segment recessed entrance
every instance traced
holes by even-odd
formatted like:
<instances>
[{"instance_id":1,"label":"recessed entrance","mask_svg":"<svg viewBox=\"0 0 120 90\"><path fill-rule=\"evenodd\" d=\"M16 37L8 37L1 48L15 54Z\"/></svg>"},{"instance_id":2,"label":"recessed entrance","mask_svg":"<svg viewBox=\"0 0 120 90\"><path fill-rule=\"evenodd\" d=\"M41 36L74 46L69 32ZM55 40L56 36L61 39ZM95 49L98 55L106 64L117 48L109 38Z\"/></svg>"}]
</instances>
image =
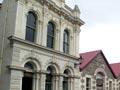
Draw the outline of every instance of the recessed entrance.
<instances>
[{"instance_id":1,"label":"recessed entrance","mask_svg":"<svg viewBox=\"0 0 120 90\"><path fill-rule=\"evenodd\" d=\"M30 62L27 62L24 66L26 70L26 72L24 72L24 77L22 79L22 90L33 90L33 80L34 72L33 74L34 69L34 65Z\"/></svg>"},{"instance_id":2,"label":"recessed entrance","mask_svg":"<svg viewBox=\"0 0 120 90\"><path fill-rule=\"evenodd\" d=\"M32 80L33 82L32 77L23 77L22 82L22 90L32 90L32 85L33 83L32 84Z\"/></svg>"}]
</instances>

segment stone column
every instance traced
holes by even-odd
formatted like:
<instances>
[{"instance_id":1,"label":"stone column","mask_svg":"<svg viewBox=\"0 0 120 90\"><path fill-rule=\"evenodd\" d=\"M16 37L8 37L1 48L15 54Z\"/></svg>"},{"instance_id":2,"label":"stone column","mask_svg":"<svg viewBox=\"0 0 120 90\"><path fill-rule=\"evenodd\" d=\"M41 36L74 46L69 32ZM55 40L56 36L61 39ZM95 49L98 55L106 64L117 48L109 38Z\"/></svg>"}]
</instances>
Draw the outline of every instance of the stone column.
<instances>
[{"instance_id":1,"label":"stone column","mask_svg":"<svg viewBox=\"0 0 120 90\"><path fill-rule=\"evenodd\" d=\"M74 77L74 81L73 86L74 84L73 90L79 90L80 89L79 86L79 78ZM83 85L84 85L84 84L83 83Z\"/></svg>"},{"instance_id":2,"label":"stone column","mask_svg":"<svg viewBox=\"0 0 120 90\"><path fill-rule=\"evenodd\" d=\"M57 90L63 90L63 76L59 76L59 84L58 88L60 89Z\"/></svg>"},{"instance_id":3,"label":"stone column","mask_svg":"<svg viewBox=\"0 0 120 90\"><path fill-rule=\"evenodd\" d=\"M58 89L59 77L58 76L54 76L53 81L53 90L60 90Z\"/></svg>"},{"instance_id":4,"label":"stone column","mask_svg":"<svg viewBox=\"0 0 120 90\"><path fill-rule=\"evenodd\" d=\"M36 37L36 43L41 45L42 43L42 29L43 23L40 19L39 21L38 19L37 24Z\"/></svg>"},{"instance_id":5,"label":"stone column","mask_svg":"<svg viewBox=\"0 0 120 90\"><path fill-rule=\"evenodd\" d=\"M74 43L75 45L74 40L74 34L72 30L71 30L69 34L70 34L69 37L69 52L71 55L75 55L74 52L75 52L74 49L75 51Z\"/></svg>"},{"instance_id":6,"label":"stone column","mask_svg":"<svg viewBox=\"0 0 120 90\"><path fill-rule=\"evenodd\" d=\"M39 74L35 74L33 78L33 90L39 90L39 83L40 79Z\"/></svg>"},{"instance_id":7,"label":"stone column","mask_svg":"<svg viewBox=\"0 0 120 90\"><path fill-rule=\"evenodd\" d=\"M42 73L41 76L40 82L42 82L38 85L40 86L40 90L45 90L45 86L46 78L46 74Z\"/></svg>"},{"instance_id":8,"label":"stone column","mask_svg":"<svg viewBox=\"0 0 120 90\"><path fill-rule=\"evenodd\" d=\"M70 84L70 89L68 90L74 90L74 79L72 77L69 82ZM79 83L79 82L78 81L78 83Z\"/></svg>"},{"instance_id":9,"label":"stone column","mask_svg":"<svg viewBox=\"0 0 120 90\"><path fill-rule=\"evenodd\" d=\"M56 29L55 34L55 50L60 50L60 30L58 29Z\"/></svg>"},{"instance_id":10,"label":"stone column","mask_svg":"<svg viewBox=\"0 0 120 90\"><path fill-rule=\"evenodd\" d=\"M92 77L91 78L91 89L95 90L96 88L96 77L94 76Z\"/></svg>"},{"instance_id":11,"label":"stone column","mask_svg":"<svg viewBox=\"0 0 120 90\"><path fill-rule=\"evenodd\" d=\"M42 32L42 45L45 46L46 46L47 42L47 29L48 23L49 21L48 22L49 18L48 20L48 14L49 16L48 10L46 6L44 6L44 10L43 13L44 15L43 19Z\"/></svg>"},{"instance_id":12,"label":"stone column","mask_svg":"<svg viewBox=\"0 0 120 90\"><path fill-rule=\"evenodd\" d=\"M11 73L10 86L10 90L22 90L22 82L23 72L22 71L12 70L11 69Z\"/></svg>"}]
</instances>

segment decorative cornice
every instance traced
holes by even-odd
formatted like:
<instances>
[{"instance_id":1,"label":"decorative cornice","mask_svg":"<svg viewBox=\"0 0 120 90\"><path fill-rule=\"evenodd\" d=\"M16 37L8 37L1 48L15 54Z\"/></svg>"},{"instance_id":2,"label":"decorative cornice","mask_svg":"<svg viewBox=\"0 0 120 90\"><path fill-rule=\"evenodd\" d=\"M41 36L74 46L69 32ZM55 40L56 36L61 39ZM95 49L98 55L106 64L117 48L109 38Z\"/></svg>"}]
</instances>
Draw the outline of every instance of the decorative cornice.
<instances>
[{"instance_id":1,"label":"decorative cornice","mask_svg":"<svg viewBox=\"0 0 120 90\"><path fill-rule=\"evenodd\" d=\"M40 2L41 5L45 5L49 7L48 8L56 13L60 16L62 16L67 20L71 22L72 24L76 24L80 26L84 24L85 22L80 19L80 18L72 16L71 13L72 13L73 13L73 10L69 7L66 5L64 6L68 8L65 9L67 9L71 12L70 14L68 11L61 7L57 6L54 2L47 0L35 0L39 2Z\"/></svg>"},{"instance_id":2,"label":"decorative cornice","mask_svg":"<svg viewBox=\"0 0 120 90\"><path fill-rule=\"evenodd\" d=\"M42 46L38 44L24 40L20 38L14 36L11 36L7 38L10 40L10 44L12 47L15 42L19 42L19 43L28 45L34 47L41 49L43 49L45 51L52 52L54 54L58 54L68 58L70 58L74 60L79 61L79 57L74 56L72 55L66 54L62 52L56 50L50 49L44 46Z\"/></svg>"}]
</instances>

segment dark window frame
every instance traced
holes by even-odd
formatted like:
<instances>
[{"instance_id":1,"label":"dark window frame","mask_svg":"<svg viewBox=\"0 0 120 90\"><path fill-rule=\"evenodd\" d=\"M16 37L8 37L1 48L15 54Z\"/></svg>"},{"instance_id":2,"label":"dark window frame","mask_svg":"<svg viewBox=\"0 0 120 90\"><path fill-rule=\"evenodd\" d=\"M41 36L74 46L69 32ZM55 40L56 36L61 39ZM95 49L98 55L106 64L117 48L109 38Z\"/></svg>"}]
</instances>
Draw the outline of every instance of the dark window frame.
<instances>
[{"instance_id":1,"label":"dark window frame","mask_svg":"<svg viewBox=\"0 0 120 90\"><path fill-rule=\"evenodd\" d=\"M109 90L112 90L113 87L111 86L113 86L112 83L113 85L112 81L109 81Z\"/></svg>"},{"instance_id":2,"label":"dark window frame","mask_svg":"<svg viewBox=\"0 0 120 90\"><path fill-rule=\"evenodd\" d=\"M69 54L69 49L70 45L69 44L70 40L69 36L70 38L69 31L68 30L64 30L63 41L63 52L67 54ZM67 40L67 41L66 42L66 40Z\"/></svg>"},{"instance_id":3,"label":"dark window frame","mask_svg":"<svg viewBox=\"0 0 120 90\"><path fill-rule=\"evenodd\" d=\"M64 75L63 80L63 90L69 90L69 81L70 77L69 79L70 72L67 68L64 72L65 77Z\"/></svg>"},{"instance_id":4,"label":"dark window frame","mask_svg":"<svg viewBox=\"0 0 120 90\"><path fill-rule=\"evenodd\" d=\"M37 25L37 16L34 12L30 11L29 11L27 16L26 27L26 31L25 40L32 42L35 42L36 31L37 27L36 29Z\"/></svg>"},{"instance_id":5,"label":"dark window frame","mask_svg":"<svg viewBox=\"0 0 120 90\"><path fill-rule=\"evenodd\" d=\"M91 78L86 78L86 90L91 90Z\"/></svg>"},{"instance_id":6,"label":"dark window frame","mask_svg":"<svg viewBox=\"0 0 120 90\"><path fill-rule=\"evenodd\" d=\"M46 75L45 86L45 90L53 90L53 71L52 67L49 66L47 69L47 71L48 71Z\"/></svg>"},{"instance_id":7,"label":"dark window frame","mask_svg":"<svg viewBox=\"0 0 120 90\"><path fill-rule=\"evenodd\" d=\"M55 24L52 22L48 22L47 31L47 47L53 49L54 49L55 43Z\"/></svg>"}]
</instances>

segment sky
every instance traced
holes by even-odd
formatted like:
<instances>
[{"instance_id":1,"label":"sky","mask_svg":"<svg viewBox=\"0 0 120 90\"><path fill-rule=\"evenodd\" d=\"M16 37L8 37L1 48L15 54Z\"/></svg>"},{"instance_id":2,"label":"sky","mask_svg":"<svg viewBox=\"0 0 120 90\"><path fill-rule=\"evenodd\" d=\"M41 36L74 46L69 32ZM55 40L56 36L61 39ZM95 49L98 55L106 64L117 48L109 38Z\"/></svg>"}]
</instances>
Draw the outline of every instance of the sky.
<instances>
[{"instance_id":1,"label":"sky","mask_svg":"<svg viewBox=\"0 0 120 90\"><path fill-rule=\"evenodd\" d=\"M80 17L85 23L86 24L81 27L80 38L80 53L97 50L102 50L105 55L107 59L110 63L115 63L120 62L120 40L119 42L120 36L120 5L120 0L66 0L66 2L69 6L73 8L76 3L79 6L81 13ZM1 3L2 0L0 0Z\"/></svg>"},{"instance_id":2,"label":"sky","mask_svg":"<svg viewBox=\"0 0 120 90\"><path fill-rule=\"evenodd\" d=\"M66 3L73 8L76 3L79 6L81 13L80 17L85 23L86 24L81 27L80 40L80 53L85 52L97 50L102 50L106 57L110 64L111 63L115 63L120 62L120 40L119 42L120 36L120 4L120 0L76 0L70 1L72 0L66 0Z\"/></svg>"}]
</instances>

